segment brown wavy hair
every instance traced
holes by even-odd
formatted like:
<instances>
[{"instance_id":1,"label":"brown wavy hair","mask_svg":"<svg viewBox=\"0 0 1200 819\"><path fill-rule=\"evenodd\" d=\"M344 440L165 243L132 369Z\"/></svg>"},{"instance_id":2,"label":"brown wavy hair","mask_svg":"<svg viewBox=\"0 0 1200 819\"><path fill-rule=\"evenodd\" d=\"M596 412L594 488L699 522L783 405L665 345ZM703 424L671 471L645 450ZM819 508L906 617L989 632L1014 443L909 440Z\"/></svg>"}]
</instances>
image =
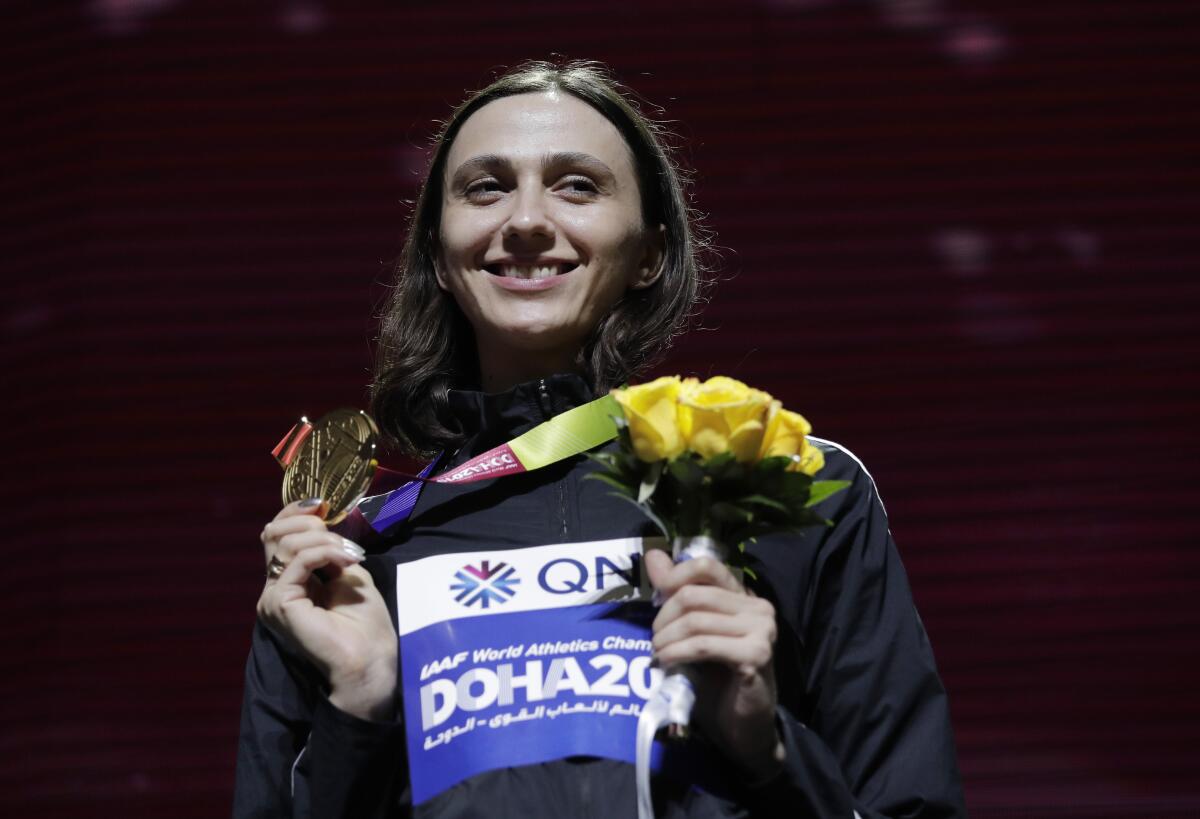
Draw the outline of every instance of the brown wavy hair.
<instances>
[{"instance_id":1,"label":"brown wavy hair","mask_svg":"<svg viewBox=\"0 0 1200 819\"><path fill-rule=\"evenodd\" d=\"M684 328L705 287L703 253L710 243L688 201L688 178L673 157L666 128L642 114L636 98L601 63L576 61L558 64L536 60L510 70L460 104L436 135L429 171L418 195L407 238L395 269L394 283L382 311L371 395L371 410L382 431L406 454L422 457L459 444L463 435L447 419L448 390L477 385L478 369L473 330L451 295L439 289L435 278L446 158L463 123L482 106L506 96L554 91L570 94L596 109L618 129L633 155L645 223L649 227L665 226L663 269L655 284L627 292L587 338L576 364L598 394L623 383L658 359Z\"/></svg>"}]
</instances>

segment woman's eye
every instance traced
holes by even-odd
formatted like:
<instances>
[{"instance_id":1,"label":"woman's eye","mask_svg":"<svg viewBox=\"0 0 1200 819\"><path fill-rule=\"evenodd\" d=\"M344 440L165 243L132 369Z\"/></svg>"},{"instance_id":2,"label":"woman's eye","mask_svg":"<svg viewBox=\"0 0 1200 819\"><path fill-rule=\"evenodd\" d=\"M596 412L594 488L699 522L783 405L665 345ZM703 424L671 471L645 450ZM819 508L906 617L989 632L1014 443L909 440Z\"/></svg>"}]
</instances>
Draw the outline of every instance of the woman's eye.
<instances>
[{"instance_id":1,"label":"woman's eye","mask_svg":"<svg viewBox=\"0 0 1200 819\"><path fill-rule=\"evenodd\" d=\"M481 198L490 198L502 192L502 187L499 181L495 179L489 178L473 181L467 185L464 192L468 198L476 199Z\"/></svg>"},{"instance_id":2,"label":"woman's eye","mask_svg":"<svg viewBox=\"0 0 1200 819\"><path fill-rule=\"evenodd\" d=\"M588 197L593 196L599 192L599 188L594 181L587 177L579 176L573 176L564 178L560 184L560 189L571 195L579 197Z\"/></svg>"}]
</instances>

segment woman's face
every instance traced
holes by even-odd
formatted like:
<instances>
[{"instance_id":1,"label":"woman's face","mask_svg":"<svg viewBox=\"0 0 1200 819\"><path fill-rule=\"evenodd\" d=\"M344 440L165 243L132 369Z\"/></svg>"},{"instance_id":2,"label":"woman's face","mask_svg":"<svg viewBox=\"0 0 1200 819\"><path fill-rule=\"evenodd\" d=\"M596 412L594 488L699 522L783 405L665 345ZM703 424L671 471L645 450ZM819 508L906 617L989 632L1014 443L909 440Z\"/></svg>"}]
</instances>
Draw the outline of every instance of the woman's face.
<instances>
[{"instance_id":1,"label":"woman's face","mask_svg":"<svg viewBox=\"0 0 1200 819\"><path fill-rule=\"evenodd\" d=\"M631 153L617 129L599 112L571 95L549 92L505 97L483 106L464 123L448 154L445 173L437 277L440 286L452 294L474 328L481 359L491 350L533 353L551 357L574 356L586 338L627 289L648 286L658 274L659 231L644 227L638 186Z\"/></svg>"}]
</instances>

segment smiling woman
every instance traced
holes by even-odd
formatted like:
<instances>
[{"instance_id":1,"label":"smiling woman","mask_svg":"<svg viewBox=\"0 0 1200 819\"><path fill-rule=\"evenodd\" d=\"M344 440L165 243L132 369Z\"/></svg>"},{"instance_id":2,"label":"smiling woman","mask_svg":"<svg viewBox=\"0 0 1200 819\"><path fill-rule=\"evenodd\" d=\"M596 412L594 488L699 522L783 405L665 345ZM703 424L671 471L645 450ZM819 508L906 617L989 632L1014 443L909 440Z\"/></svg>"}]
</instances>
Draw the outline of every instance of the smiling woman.
<instances>
[{"instance_id":1,"label":"smiling woman","mask_svg":"<svg viewBox=\"0 0 1200 819\"><path fill-rule=\"evenodd\" d=\"M478 110L461 128L447 157L447 182L443 194L437 280L452 295L473 328L482 388L494 393L542 374L578 370L580 353L589 334L627 292L652 286L661 274L661 226L648 224L642 212L633 158L617 128L592 107L570 95L551 91L499 98Z\"/></svg>"},{"instance_id":2,"label":"smiling woman","mask_svg":"<svg viewBox=\"0 0 1200 819\"><path fill-rule=\"evenodd\" d=\"M234 816L402 817L675 816L958 816L963 809L944 694L872 481L853 455L822 441L823 476L849 486L818 509L837 524L743 544L757 578L748 590L724 564L704 557L676 564L655 542L647 516L589 477L599 468L584 451L612 444L613 423L603 415L606 438L580 419L606 413L600 396L636 374L680 332L701 290L700 250L682 182L656 127L639 113L620 87L596 65L533 63L507 74L457 108L439 135L381 326L372 406L378 425L411 455L441 451L445 482L366 499L360 508L380 514L406 498L408 516L387 517L373 555L325 527L325 502L317 497L286 506L261 532L267 571L247 673ZM664 748L649 796L634 785L634 741L640 713L661 675L653 661L696 669L694 727L701 741ZM556 455L523 473L508 469L531 439ZM461 486L453 480L495 467L500 476Z\"/></svg>"},{"instance_id":3,"label":"smiling woman","mask_svg":"<svg viewBox=\"0 0 1200 819\"><path fill-rule=\"evenodd\" d=\"M459 432L446 426L448 390L470 384L498 390L543 373L577 372L600 394L622 383L661 355L681 330L703 290L705 237L688 207L685 179L665 148L665 132L636 109L631 97L599 65L530 63L502 77L464 102L449 118L437 138L427 180L421 191L381 326L372 407L381 427L413 455L429 455L462 443Z\"/></svg>"}]
</instances>

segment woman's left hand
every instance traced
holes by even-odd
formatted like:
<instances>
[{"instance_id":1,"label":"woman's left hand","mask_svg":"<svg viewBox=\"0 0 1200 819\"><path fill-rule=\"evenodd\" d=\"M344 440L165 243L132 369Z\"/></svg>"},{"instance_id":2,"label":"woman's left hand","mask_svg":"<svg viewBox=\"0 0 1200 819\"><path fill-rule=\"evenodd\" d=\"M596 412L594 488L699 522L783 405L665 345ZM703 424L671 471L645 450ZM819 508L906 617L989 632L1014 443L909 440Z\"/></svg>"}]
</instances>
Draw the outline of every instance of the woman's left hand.
<instances>
[{"instance_id":1,"label":"woman's left hand","mask_svg":"<svg viewBox=\"0 0 1200 819\"><path fill-rule=\"evenodd\" d=\"M785 751L775 724L776 691L773 664L773 648L776 636L775 610L771 603L748 592L723 563L709 558L697 558L676 564L664 550L648 550L643 559L650 581L666 600L653 624L653 645L656 662L665 669L687 664L696 664L697 699L693 719L733 760L759 781L769 778L782 767Z\"/></svg>"}]
</instances>

